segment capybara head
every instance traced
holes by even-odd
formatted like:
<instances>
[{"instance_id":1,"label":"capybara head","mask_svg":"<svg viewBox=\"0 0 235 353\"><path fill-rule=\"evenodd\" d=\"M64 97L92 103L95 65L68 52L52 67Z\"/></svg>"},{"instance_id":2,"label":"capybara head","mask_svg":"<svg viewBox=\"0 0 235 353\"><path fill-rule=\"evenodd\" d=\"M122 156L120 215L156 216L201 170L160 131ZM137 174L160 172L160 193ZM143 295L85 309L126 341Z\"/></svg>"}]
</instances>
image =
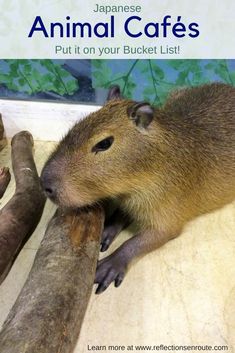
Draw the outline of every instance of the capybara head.
<instances>
[{"instance_id":1,"label":"capybara head","mask_svg":"<svg viewBox=\"0 0 235 353\"><path fill-rule=\"evenodd\" d=\"M107 103L99 110L91 114L74 126L62 140L45 165L41 175L42 184L49 198L60 205L66 207L79 207L92 204L102 199L116 197L122 197L134 191L138 192L137 185L142 179L139 174L146 174L147 165L151 163L151 145L154 139L152 135L154 110L148 103L143 102L139 103L121 98L119 86L115 86L110 90ZM148 159L148 149L150 155Z\"/></svg>"}]
</instances>

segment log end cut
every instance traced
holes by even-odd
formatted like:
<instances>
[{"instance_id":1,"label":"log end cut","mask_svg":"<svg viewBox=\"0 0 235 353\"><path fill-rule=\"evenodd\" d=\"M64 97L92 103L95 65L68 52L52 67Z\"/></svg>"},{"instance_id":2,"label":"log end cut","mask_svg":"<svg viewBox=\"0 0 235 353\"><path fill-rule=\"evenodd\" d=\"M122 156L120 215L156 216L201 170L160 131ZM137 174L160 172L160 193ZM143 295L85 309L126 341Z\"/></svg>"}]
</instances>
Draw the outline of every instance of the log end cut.
<instances>
[{"instance_id":1,"label":"log end cut","mask_svg":"<svg viewBox=\"0 0 235 353\"><path fill-rule=\"evenodd\" d=\"M27 142L26 143L30 142L32 148L34 146L34 142L32 134L28 131L24 130L22 131L21 131L15 135L14 136L12 139L11 144L13 146L17 146L17 144L18 142L21 146L23 142Z\"/></svg>"}]
</instances>

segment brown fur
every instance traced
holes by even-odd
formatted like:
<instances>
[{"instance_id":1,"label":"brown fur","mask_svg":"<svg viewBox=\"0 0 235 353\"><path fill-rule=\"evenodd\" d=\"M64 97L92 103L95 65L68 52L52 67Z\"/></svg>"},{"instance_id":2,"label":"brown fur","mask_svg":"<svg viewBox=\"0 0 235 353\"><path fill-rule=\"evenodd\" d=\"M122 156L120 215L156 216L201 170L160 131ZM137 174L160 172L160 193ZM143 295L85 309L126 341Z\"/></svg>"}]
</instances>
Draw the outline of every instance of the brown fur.
<instances>
[{"instance_id":1,"label":"brown fur","mask_svg":"<svg viewBox=\"0 0 235 353\"><path fill-rule=\"evenodd\" d=\"M186 89L171 95L163 108L155 110L154 119L145 133L141 133L127 115L127 108L133 104L130 100L119 100L109 102L101 109L75 125L62 141L50 160L54 171L59 190L59 203L66 206L81 206L93 203L105 198L118 198L124 208L146 228L150 227L163 229L168 228L180 228L189 220L203 213L212 211L235 199L235 88L221 84L212 84L199 87ZM113 146L107 151L96 154L91 152L92 147L103 138L114 135L115 140Z\"/></svg>"},{"instance_id":2,"label":"brown fur","mask_svg":"<svg viewBox=\"0 0 235 353\"><path fill-rule=\"evenodd\" d=\"M129 214L139 225L140 233L122 245L112 256L102 260L98 268L97 282L102 284L98 291L104 290L112 280L118 279L118 285L120 284L127 265L133 258L157 248L173 237L179 235L184 225L193 218L221 207L235 199L235 88L224 84L215 83L177 91L169 97L165 105L160 109L154 108L154 118L146 129L139 129L127 113L136 102L124 99L110 101L102 108L75 125L61 142L45 166L43 173L52 181L57 193L55 201L64 207L78 207L95 203L103 199L110 198L118 200L122 209ZM103 139L110 136L114 136L114 143L108 150L95 154L92 150L93 146ZM114 274L110 277L110 267Z\"/></svg>"}]
</instances>

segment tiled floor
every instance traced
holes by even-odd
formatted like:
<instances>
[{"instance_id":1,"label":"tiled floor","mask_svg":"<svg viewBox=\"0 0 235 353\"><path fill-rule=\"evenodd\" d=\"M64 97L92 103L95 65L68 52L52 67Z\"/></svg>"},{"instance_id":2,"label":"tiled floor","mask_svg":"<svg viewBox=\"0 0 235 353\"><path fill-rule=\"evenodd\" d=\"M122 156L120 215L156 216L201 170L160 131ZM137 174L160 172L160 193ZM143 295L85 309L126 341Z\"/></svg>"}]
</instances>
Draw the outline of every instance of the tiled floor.
<instances>
[{"instance_id":1,"label":"tiled floor","mask_svg":"<svg viewBox=\"0 0 235 353\"><path fill-rule=\"evenodd\" d=\"M142 259L132 267L120 288L116 289L112 286L106 292L99 296L92 294L79 340L75 352L84 353L92 350L91 346L99 346L99 351L111 351L108 345L124 346L135 352L135 345L228 345L231 353L235 347L235 203L217 212L202 217L189 224L182 235L162 248ZM44 233L46 225L55 208L51 203L47 202L44 214L40 223L30 240L25 245L8 276L0 288L0 325L3 323L23 284L30 270L34 257ZM35 147L35 158L39 171L53 147L54 143L36 142ZM10 165L10 149L8 148L0 153L0 165ZM12 180L7 193L1 201L1 207L8 201L14 191L14 181ZM124 231L117 240L111 250L112 250L131 234Z\"/></svg>"}]
</instances>

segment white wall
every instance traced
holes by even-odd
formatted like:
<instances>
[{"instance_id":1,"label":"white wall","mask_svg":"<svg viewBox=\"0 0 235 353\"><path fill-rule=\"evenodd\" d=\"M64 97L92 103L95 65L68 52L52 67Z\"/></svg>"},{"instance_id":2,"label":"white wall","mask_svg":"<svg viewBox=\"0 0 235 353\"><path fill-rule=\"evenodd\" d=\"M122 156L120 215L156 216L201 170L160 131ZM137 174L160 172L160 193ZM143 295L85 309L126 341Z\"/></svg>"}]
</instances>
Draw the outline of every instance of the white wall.
<instances>
[{"instance_id":1,"label":"white wall","mask_svg":"<svg viewBox=\"0 0 235 353\"><path fill-rule=\"evenodd\" d=\"M27 130L31 132L35 140L58 141L68 130L74 123L90 113L95 111L100 108L100 106L90 105L82 105L63 103L34 102L14 100L8 100L0 99L0 112L2 115L4 125L7 137L11 138L13 135L21 130Z\"/></svg>"}]
</instances>

